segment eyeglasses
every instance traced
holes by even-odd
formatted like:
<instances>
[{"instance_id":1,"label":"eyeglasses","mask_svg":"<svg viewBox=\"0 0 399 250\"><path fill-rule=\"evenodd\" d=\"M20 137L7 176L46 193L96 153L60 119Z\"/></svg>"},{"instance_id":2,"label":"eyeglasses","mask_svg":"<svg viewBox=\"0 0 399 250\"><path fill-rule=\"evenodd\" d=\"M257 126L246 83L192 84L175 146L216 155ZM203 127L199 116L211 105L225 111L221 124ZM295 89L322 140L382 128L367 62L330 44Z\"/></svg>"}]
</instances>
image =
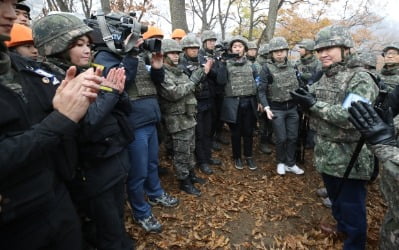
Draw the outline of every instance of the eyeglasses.
<instances>
[{"instance_id":1,"label":"eyeglasses","mask_svg":"<svg viewBox=\"0 0 399 250\"><path fill-rule=\"evenodd\" d=\"M383 52L382 55L383 57L388 56L395 56L399 55L399 52L397 51L390 51L388 52Z\"/></svg>"}]
</instances>

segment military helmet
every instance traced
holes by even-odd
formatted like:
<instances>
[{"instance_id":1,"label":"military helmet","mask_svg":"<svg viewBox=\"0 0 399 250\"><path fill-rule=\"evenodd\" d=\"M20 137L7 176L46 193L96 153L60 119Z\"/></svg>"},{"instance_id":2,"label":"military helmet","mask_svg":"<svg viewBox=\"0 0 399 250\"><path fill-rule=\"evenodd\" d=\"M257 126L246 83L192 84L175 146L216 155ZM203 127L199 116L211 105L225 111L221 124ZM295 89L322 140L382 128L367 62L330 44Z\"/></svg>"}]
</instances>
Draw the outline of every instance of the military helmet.
<instances>
[{"instance_id":1,"label":"military helmet","mask_svg":"<svg viewBox=\"0 0 399 250\"><path fill-rule=\"evenodd\" d=\"M44 56L48 56L60 53L68 49L68 46L77 38L87 34L93 30L85 24L82 20L72 14L66 13L58 13L43 17L34 23L33 30L34 43L39 52L40 55Z\"/></svg>"},{"instance_id":2,"label":"military helmet","mask_svg":"<svg viewBox=\"0 0 399 250\"><path fill-rule=\"evenodd\" d=\"M201 42L203 43L208 40L217 40L217 38L216 33L211 30L206 30L202 32L201 37Z\"/></svg>"},{"instance_id":3,"label":"military helmet","mask_svg":"<svg viewBox=\"0 0 399 250\"><path fill-rule=\"evenodd\" d=\"M310 39L303 39L299 44L298 42L298 47L303 48L306 50L311 51L313 51L315 46L315 44L314 40Z\"/></svg>"},{"instance_id":4,"label":"military helmet","mask_svg":"<svg viewBox=\"0 0 399 250\"><path fill-rule=\"evenodd\" d=\"M259 49L258 54L262 56L267 56L269 53L269 44L263 44Z\"/></svg>"},{"instance_id":5,"label":"military helmet","mask_svg":"<svg viewBox=\"0 0 399 250\"><path fill-rule=\"evenodd\" d=\"M323 48L334 47L336 46L341 47L350 48L354 47L354 43L351 35L346 27L336 25L332 25L324 28L320 30L317 34L315 38L315 50L317 50Z\"/></svg>"},{"instance_id":6,"label":"military helmet","mask_svg":"<svg viewBox=\"0 0 399 250\"><path fill-rule=\"evenodd\" d=\"M383 52L385 52L390 49L395 49L399 51L399 42L393 42L384 47Z\"/></svg>"},{"instance_id":7,"label":"military helmet","mask_svg":"<svg viewBox=\"0 0 399 250\"><path fill-rule=\"evenodd\" d=\"M189 48L199 48L201 47L199 42L197 38L192 34L190 34L186 36L181 40L180 46L181 44L182 49Z\"/></svg>"},{"instance_id":8,"label":"military helmet","mask_svg":"<svg viewBox=\"0 0 399 250\"><path fill-rule=\"evenodd\" d=\"M377 58L376 54L370 52L362 51L358 53L358 56L361 63L367 66L370 66L376 68L377 64Z\"/></svg>"},{"instance_id":9,"label":"military helmet","mask_svg":"<svg viewBox=\"0 0 399 250\"><path fill-rule=\"evenodd\" d=\"M163 39L162 42L162 52L165 54L169 52L182 52L182 49L178 42L172 39Z\"/></svg>"},{"instance_id":10,"label":"military helmet","mask_svg":"<svg viewBox=\"0 0 399 250\"><path fill-rule=\"evenodd\" d=\"M229 49L231 49L233 44L235 43L233 42L240 42L244 45L246 52L248 49L248 41L245 37L238 35L237 36L233 36L229 41Z\"/></svg>"},{"instance_id":11,"label":"military helmet","mask_svg":"<svg viewBox=\"0 0 399 250\"><path fill-rule=\"evenodd\" d=\"M285 38L283 37L273 37L269 42L269 53L274 51L281 50L288 50L289 48L288 44Z\"/></svg>"},{"instance_id":12,"label":"military helmet","mask_svg":"<svg viewBox=\"0 0 399 250\"><path fill-rule=\"evenodd\" d=\"M251 41L247 43L248 47L248 49L258 49L257 45L255 41Z\"/></svg>"}]
</instances>

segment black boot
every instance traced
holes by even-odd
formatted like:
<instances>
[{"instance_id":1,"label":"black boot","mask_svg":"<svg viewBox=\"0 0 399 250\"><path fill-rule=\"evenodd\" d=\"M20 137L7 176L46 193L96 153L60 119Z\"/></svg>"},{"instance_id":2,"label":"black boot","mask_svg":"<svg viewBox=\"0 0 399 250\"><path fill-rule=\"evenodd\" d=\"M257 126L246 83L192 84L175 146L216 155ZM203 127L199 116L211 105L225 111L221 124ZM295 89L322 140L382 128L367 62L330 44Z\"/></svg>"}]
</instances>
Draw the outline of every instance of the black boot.
<instances>
[{"instance_id":1,"label":"black boot","mask_svg":"<svg viewBox=\"0 0 399 250\"><path fill-rule=\"evenodd\" d=\"M213 173L213 171L207 163L203 163L199 165L199 168L202 173L209 175Z\"/></svg>"},{"instance_id":2,"label":"black boot","mask_svg":"<svg viewBox=\"0 0 399 250\"><path fill-rule=\"evenodd\" d=\"M196 175L194 171L195 170L191 170L189 174L189 177L192 183L196 183L203 184L207 181L206 180L197 176Z\"/></svg>"},{"instance_id":3,"label":"black boot","mask_svg":"<svg viewBox=\"0 0 399 250\"><path fill-rule=\"evenodd\" d=\"M217 141L213 141L212 144L212 149L215 151L221 151L222 150L221 146Z\"/></svg>"},{"instance_id":4,"label":"black boot","mask_svg":"<svg viewBox=\"0 0 399 250\"><path fill-rule=\"evenodd\" d=\"M221 165L222 163L220 159L214 158L210 158L209 160L209 164L212 165Z\"/></svg>"},{"instance_id":5,"label":"black boot","mask_svg":"<svg viewBox=\"0 0 399 250\"><path fill-rule=\"evenodd\" d=\"M221 143L225 145L229 145L230 144L229 140L221 135L221 133L216 133L215 137L216 141Z\"/></svg>"},{"instance_id":6,"label":"black boot","mask_svg":"<svg viewBox=\"0 0 399 250\"><path fill-rule=\"evenodd\" d=\"M187 192L185 193L192 194L198 196L202 195L201 194L200 190L195 187L192 182L189 176L185 179L180 181L180 188L181 190Z\"/></svg>"}]
</instances>

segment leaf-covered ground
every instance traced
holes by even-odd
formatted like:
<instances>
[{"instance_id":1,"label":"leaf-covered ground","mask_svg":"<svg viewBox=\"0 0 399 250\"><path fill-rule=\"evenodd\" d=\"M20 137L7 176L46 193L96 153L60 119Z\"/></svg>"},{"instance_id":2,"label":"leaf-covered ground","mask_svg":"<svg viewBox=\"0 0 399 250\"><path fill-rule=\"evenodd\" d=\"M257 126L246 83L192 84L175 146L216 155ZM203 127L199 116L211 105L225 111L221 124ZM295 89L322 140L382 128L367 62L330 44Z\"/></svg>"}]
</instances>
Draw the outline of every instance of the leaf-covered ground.
<instances>
[{"instance_id":1,"label":"leaf-covered ground","mask_svg":"<svg viewBox=\"0 0 399 250\"><path fill-rule=\"evenodd\" d=\"M198 198L179 191L177 181L173 175L171 160L161 151L161 165L170 169L170 174L161 177L163 187L170 193L180 198L179 207L173 208L153 207L153 213L163 225L163 231L159 234L148 234L131 220L129 207L126 211L126 226L128 231L136 241L136 249L342 249L342 240L337 237L327 235L320 231L319 226L320 222L334 222L329 209L323 206L320 199L315 193L316 189L322 186L321 178L314 168L312 163L313 151L307 150L305 164L299 164L305 171L305 175L299 176L289 173L284 176L277 175L276 170L275 154L267 155L261 153L255 138L254 155L258 168L255 172L248 169L240 170L235 169L232 163L230 146L224 146L222 151L214 152L213 155L223 160L223 166L213 166L215 173L211 175L197 174L207 180L206 184L199 186L202 192L202 196ZM367 249L378 249L379 230L386 206L380 194L377 180L373 185L369 185L367 208L368 214L368 230Z\"/></svg>"}]
</instances>

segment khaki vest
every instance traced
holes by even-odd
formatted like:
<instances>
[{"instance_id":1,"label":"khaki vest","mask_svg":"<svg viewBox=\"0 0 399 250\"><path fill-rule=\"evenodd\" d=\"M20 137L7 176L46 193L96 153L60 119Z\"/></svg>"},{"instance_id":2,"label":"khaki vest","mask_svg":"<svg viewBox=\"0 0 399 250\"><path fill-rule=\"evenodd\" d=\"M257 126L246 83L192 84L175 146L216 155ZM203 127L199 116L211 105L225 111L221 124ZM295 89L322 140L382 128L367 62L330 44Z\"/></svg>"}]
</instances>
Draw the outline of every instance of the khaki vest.
<instances>
[{"instance_id":1,"label":"khaki vest","mask_svg":"<svg viewBox=\"0 0 399 250\"><path fill-rule=\"evenodd\" d=\"M228 76L229 80L225 87L225 97L246 96L251 96L256 94L256 85L255 81L253 77L252 63L248 60L243 63L238 63L230 61L227 62L227 66Z\"/></svg>"},{"instance_id":2,"label":"khaki vest","mask_svg":"<svg viewBox=\"0 0 399 250\"><path fill-rule=\"evenodd\" d=\"M284 102L288 101L292 99L289 92L298 89L299 85L296 75L296 71L292 65L288 63L281 67L278 67L276 64L268 62L267 66L271 75L272 74L273 82L267 86L267 95L268 99L274 102Z\"/></svg>"},{"instance_id":3,"label":"khaki vest","mask_svg":"<svg viewBox=\"0 0 399 250\"><path fill-rule=\"evenodd\" d=\"M130 99L135 100L148 96L153 96L157 94L156 88L154 84L151 79L150 74L147 69L143 59L139 57L139 61L137 69L137 74L135 80L129 87L127 91L129 95Z\"/></svg>"}]
</instances>

